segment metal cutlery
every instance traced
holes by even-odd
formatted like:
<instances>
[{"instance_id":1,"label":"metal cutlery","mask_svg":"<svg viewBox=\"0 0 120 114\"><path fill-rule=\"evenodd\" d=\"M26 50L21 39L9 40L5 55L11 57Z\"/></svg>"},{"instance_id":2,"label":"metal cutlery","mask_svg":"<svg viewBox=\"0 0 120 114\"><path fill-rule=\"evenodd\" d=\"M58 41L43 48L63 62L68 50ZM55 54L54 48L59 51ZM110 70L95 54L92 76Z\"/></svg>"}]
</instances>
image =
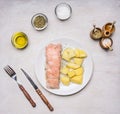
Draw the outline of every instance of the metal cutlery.
<instances>
[{"instance_id":1,"label":"metal cutlery","mask_svg":"<svg viewBox=\"0 0 120 114\"><path fill-rule=\"evenodd\" d=\"M29 81L34 88L37 93L43 101L47 106L51 112L52 111L54 110L54 109L47 99L43 94L41 91L33 81L29 75L21 68L21 70Z\"/></svg>"},{"instance_id":2,"label":"metal cutlery","mask_svg":"<svg viewBox=\"0 0 120 114\"><path fill-rule=\"evenodd\" d=\"M29 94L25 89L17 80L17 76L14 70L8 65L4 67L4 69L8 75L16 81L19 87L25 96L31 104L34 108L36 105L36 104L33 100Z\"/></svg>"}]
</instances>

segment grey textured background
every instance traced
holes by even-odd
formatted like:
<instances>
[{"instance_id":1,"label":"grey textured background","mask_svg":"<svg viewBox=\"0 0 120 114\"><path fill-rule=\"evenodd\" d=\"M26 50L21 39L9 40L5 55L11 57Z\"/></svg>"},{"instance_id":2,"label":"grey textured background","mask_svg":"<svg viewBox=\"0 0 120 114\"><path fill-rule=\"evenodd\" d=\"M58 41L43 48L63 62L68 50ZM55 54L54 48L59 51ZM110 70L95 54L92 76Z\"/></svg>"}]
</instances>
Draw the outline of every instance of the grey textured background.
<instances>
[{"instance_id":1,"label":"grey textured background","mask_svg":"<svg viewBox=\"0 0 120 114\"><path fill-rule=\"evenodd\" d=\"M120 114L120 13L120 0L0 0L0 114L45 114L49 114L50 112L41 100L20 70L21 67L26 69L42 91L52 104L56 110L52 114L107 114ZM80 92L76 94L71 96L65 97L56 96L44 90L36 79L34 68L35 59L39 52L39 50L44 41L59 38L61 38L64 37L76 40L91 53L94 63L94 69L93 76L89 84ZM89 33L93 27L91 26L94 24L100 28L106 23L116 21L116 30L112 38L114 43L112 52L107 52L100 48L98 41L94 41L89 38ZM8 75L3 71L3 67L7 64L11 65L17 72L18 78L23 84L37 104L37 108L32 108L28 101L26 100L14 81L8 77ZM18 50L13 47L11 43L11 37L13 33L18 31L23 31L28 35L29 39L29 43L28 47L24 50ZM56 17L54 11L55 6L61 2L65 2L71 5L72 9L72 15L70 19L64 22L59 21ZM31 25L31 20L32 16L37 13L43 13L47 16L49 21L47 29L43 31L35 31Z\"/></svg>"}]
</instances>

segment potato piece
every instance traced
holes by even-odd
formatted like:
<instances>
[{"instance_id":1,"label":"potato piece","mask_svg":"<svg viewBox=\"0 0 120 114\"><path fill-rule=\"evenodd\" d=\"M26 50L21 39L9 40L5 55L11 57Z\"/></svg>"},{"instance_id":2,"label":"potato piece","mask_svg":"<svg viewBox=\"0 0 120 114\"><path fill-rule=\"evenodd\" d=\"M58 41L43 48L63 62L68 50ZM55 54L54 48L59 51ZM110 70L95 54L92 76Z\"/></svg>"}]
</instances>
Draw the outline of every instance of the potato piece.
<instances>
[{"instance_id":1,"label":"potato piece","mask_svg":"<svg viewBox=\"0 0 120 114\"><path fill-rule=\"evenodd\" d=\"M74 63L80 65L81 66L83 62L84 59L82 58L73 58Z\"/></svg>"},{"instance_id":2,"label":"potato piece","mask_svg":"<svg viewBox=\"0 0 120 114\"><path fill-rule=\"evenodd\" d=\"M65 66L61 68L60 72L63 74L67 74L69 70L69 68Z\"/></svg>"},{"instance_id":3,"label":"potato piece","mask_svg":"<svg viewBox=\"0 0 120 114\"><path fill-rule=\"evenodd\" d=\"M67 60L65 61L70 61L70 58L67 52L65 51L63 51L62 55L62 59Z\"/></svg>"},{"instance_id":4,"label":"potato piece","mask_svg":"<svg viewBox=\"0 0 120 114\"><path fill-rule=\"evenodd\" d=\"M84 68L83 67L79 67L79 68L74 70L76 76L77 75L82 75L84 72Z\"/></svg>"},{"instance_id":5,"label":"potato piece","mask_svg":"<svg viewBox=\"0 0 120 114\"><path fill-rule=\"evenodd\" d=\"M75 71L72 69L71 68L68 72L68 75L70 78L74 76L75 75Z\"/></svg>"},{"instance_id":6,"label":"potato piece","mask_svg":"<svg viewBox=\"0 0 120 114\"><path fill-rule=\"evenodd\" d=\"M62 84L66 85L67 87L70 83L70 80L68 76L62 76L61 79Z\"/></svg>"},{"instance_id":7,"label":"potato piece","mask_svg":"<svg viewBox=\"0 0 120 114\"><path fill-rule=\"evenodd\" d=\"M81 66L70 62L67 64L67 67L74 69L76 69L80 67Z\"/></svg>"},{"instance_id":8,"label":"potato piece","mask_svg":"<svg viewBox=\"0 0 120 114\"><path fill-rule=\"evenodd\" d=\"M78 84L82 84L83 80L83 75L79 75L81 76L75 76L71 78L71 82Z\"/></svg>"},{"instance_id":9,"label":"potato piece","mask_svg":"<svg viewBox=\"0 0 120 114\"><path fill-rule=\"evenodd\" d=\"M71 48L67 48L66 51L68 52L69 56L70 59L74 57L75 55L75 53L73 49Z\"/></svg>"},{"instance_id":10,"label":"potato piece","mask_svg":"<svg viewBox=\"0 0 120 114\"><path fill-rule=\"evenodd\" d=\"M73 49L71 48L67 48L63 51L62 56L62 58L68 61L71 61L69 60L75 56L75 53Z\"/></svg>"},{"instance_id":11,"label":"potato piece","mask_svg":"<svg viewBox=\"0 0 120 114\"><path fill-rule=\"evenodd\" d=\"M83 50L76 48L75 51L75 57L86 58L87 57L87 53Z\"/></svg>"},{"instance_id":12,"label":"potato piece","mask_svg":"<svg viewBox=\"0 0 120 114\"><path fill-rule=\"evenodd\" d=\"M85 51L81 50L79 50L80 56L82 58L86 58L87 57L87 53Z\"/></svg>"},{"instance_id":13,"label":"potato piece","mask_svg":"<svg viewBox=\"0 0 120 114\"><path fill-rule=\"evenodd\" d=\"M76 48L74 51L75 51L75 57L80 57L80 54L79 49Z\"/></svg>"}]
</instances>

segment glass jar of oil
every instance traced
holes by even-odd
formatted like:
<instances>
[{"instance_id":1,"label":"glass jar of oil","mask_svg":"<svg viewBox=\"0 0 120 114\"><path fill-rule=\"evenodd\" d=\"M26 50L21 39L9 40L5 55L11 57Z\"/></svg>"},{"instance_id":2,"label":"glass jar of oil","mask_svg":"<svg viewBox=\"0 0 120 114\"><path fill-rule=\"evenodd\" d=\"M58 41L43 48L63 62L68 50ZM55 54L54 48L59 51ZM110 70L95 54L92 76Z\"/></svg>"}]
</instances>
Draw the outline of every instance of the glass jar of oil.
<instances>
[{"instance_id":1,"label":"glass jar of oil","mask_svg":"<svg viewBox=\"0 0 120 114\"><path fill-rule=\"evenodd\" d=\"M15 32L12 36L11 41L14 47L18 49L24 49L28 44L28 38L26 34L22 32Z\"/></svg>"}]
</instances>

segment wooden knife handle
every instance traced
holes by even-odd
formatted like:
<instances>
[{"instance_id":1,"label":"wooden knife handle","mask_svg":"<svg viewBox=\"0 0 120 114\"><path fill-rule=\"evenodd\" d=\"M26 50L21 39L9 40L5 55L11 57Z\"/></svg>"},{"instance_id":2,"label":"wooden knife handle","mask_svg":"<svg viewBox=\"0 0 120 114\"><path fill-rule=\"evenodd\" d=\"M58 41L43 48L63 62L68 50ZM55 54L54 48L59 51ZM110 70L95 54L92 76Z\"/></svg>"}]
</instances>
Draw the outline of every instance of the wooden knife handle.
<instances>
[{"instance_id":1,"label":"wooden knife handle","mask_svg":"<svg viewBox=\"0 0 120 114\"><path fill-rule=\"evenodd\" d=\"M18 84L19 87L25 96L34 108L35 106L36 108L36 104L33 100L29 94L21 84Z\"/></svg>"},{"instance_id":2,"label":"wooden knife handle","mask_svg":"<svg viewBox=\"0 0 120 114\"><path fill-rule=\"evenodd\" d=\"M54 109L50 103L48 101L41 91L38 89L36 89L36 91L43 101L47 106L51 112L52 111L54 110Z\"/></svg>"}]
</instances>

